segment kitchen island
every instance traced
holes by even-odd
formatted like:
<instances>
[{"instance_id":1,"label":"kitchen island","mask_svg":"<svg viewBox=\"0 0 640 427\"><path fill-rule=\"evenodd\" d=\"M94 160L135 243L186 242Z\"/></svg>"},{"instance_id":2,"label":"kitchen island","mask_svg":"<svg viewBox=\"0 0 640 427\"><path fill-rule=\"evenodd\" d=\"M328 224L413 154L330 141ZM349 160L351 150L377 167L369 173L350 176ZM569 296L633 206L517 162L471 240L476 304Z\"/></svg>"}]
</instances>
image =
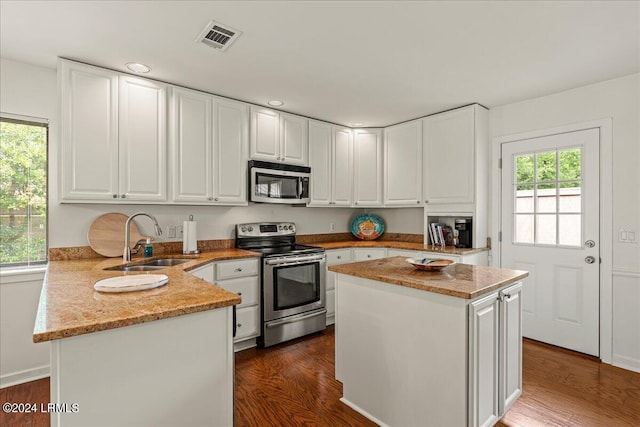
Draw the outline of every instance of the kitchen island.
<instances>
[{"instance_id":1,"label":"kitchen island","mask_svg":"<svg viewBox=\"0 0 640 427\"><path fill-rule=\"evenodd\" d=\"M417 270L401 256L375 260L331 266L336 275L336 378L343 383L343 402L378 424L384 426L487 426L495 424L521 393L521 279L527 277L528 272L454 263L440 271L430 272Z\"/></svg>"},{"instance_id":2,"label":"kitchen island","mask_svg":"<svg viewBox=\"0 0 640 427\"><path fill-rule=\"evenodd\" d=\"M203 425L228 426L233 424L233 306L242 302L239 296L191 275L188 271L215 261L240 258L258 257L256 253L233 249L224 249L189 257L189 262L152 272L166 275L170 278L166 285L154 289L124 293L102 293L94 290L93 285L99 279L140 273L105 270L123 264L120 259L94 259L50 262L42 289L33 336L34 342L51 341L51 401L59 409L51 413L51 426L199 426Z\"/></svg>"}]
</instances>

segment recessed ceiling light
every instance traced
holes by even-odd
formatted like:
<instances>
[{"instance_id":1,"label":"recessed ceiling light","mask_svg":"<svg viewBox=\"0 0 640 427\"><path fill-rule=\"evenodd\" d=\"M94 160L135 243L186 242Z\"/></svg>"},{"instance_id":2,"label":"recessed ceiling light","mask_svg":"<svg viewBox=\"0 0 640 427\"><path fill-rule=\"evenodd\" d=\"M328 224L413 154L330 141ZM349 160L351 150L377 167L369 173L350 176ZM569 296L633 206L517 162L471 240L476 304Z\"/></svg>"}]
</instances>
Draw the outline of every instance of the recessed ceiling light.
<instances>
[{"instance_id":1,"label":"recessed ceiling light","mask_svg":"<svg viewBox=\"0 0 640 427\"><path fill-rule=\"evenodd\" d=\"M135 73L147 73L151 71L151 68L146 65L139 63L131 62L124 65L131 71Z\"/></svg>"},{"instance_id":2,"label":"recessed ceiling light","mask_svg":"<svg viewBox=\"0 0 640 427\"><path fill-rule=\"evenodd\" d=\"M355 122L351 123L351 126L354 127L360 127L365 125L365 123L363 122Z\"/></svg>"},{"instance_id":3,"label":"recessed ceiling light","mask_svg":"<svg viewBox=\"0 0 640 427\"><path fill-rule=\"evenodd\" d=\"M284 105L284 102L280 100L270 100L269 102L268 100L268 105L276 107Z\"/></svg>"}]
</instances>

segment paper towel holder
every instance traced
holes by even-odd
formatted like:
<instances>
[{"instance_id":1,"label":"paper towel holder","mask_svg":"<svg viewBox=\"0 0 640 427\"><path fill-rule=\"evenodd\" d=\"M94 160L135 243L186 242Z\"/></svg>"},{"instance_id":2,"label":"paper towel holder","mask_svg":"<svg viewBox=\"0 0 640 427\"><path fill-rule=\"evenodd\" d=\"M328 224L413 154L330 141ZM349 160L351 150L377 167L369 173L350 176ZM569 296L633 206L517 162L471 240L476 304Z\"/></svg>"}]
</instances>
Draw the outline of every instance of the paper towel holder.
<instances>
[{"instance_id":1,"label":"paper towel holder","mask_svg":"<svg viewBox=\"0 0 640 427\"><path fill-rule=\"evenodd\" d=\"M183 253L184 255L199 254L200 252L197 248L197 238L196 241L196 249L194 250L186 250L185 242L184 241L184 236L183 238ZM193 221L193 215L190 215L189 217L189 221ZM183 233L186 233L186 230L183 229ZM186 226L186 221L185 224Z\"/></svg>"}]
</instances>

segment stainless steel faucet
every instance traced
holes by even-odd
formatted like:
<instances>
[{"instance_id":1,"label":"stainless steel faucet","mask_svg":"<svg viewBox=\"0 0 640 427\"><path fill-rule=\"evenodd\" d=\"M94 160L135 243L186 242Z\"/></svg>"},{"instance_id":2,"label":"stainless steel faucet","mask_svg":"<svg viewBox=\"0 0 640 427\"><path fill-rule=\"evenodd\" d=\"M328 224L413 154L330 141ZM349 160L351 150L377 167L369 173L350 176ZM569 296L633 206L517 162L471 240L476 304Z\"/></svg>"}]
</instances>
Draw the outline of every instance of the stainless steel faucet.
<instances>
[{"instance_id":1,"label":"stainless steel faucet","mask_svg":"<svg viewBox=\"0 0 640 427\"><path fill-rule=\"evenodd\" d=\"M130 224L133 218L141 215L146 216L154 222L154 226L156 235L161 236L162 232L157 220L154 216L143 212L139 212L133 214L129 216L125 224L125 234L124 239L125 245L123 255L123 262L131 262L131 250L129 245L130 235Z\"/></svg>"}]
</instances>

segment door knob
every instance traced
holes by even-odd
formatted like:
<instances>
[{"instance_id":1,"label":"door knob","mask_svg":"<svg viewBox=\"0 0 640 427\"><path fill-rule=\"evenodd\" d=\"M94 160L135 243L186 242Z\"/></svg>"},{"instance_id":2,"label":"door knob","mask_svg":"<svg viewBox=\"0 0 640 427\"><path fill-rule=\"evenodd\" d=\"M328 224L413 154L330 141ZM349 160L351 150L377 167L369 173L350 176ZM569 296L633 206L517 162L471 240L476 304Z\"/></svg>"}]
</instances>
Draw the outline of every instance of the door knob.
<instances>
[{"instance_id":1,"label":"door knob","mask_svg":"<svg viewBox=\"0 0 640 427\"><path fill-rule=\"evenodd\" d=\"M588 240L585 242L585 246L588 248L593 248L595 246L595 242L592 240Z\"/></svg>"},{"instance_id":2,"label":"door knob","mask_svg":"<svg viewBox=\"0 0 640 427\"><path fill-rule=\"evenodd\" d=\"M588 264L593 264L596 260L595 261L595 257L592 256L588 256L585 258L585 262Z\"/></svg>"}]
</instances>

